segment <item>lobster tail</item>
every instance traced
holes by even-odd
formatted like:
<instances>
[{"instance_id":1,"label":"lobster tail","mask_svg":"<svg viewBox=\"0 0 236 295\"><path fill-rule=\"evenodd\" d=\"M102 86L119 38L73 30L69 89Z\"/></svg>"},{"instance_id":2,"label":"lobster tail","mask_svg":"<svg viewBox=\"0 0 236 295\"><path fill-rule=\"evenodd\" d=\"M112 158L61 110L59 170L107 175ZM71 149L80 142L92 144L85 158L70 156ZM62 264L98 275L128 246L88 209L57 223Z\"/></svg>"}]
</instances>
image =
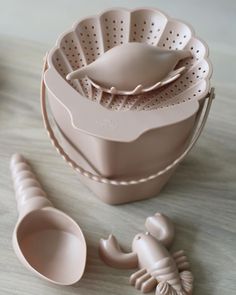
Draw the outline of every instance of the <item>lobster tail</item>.
<instances>
[{"instance_id":1,"label":"lobster tail","mask_svg":"<svg viewBox=\"0 0 236 295\"><path fill-rule=\"evenodd\" d=\"M169 284L165 282L162 282L157 285L155 295L168 295L170 290L170 286Z\"/></svg>"},{"instance_id":2,"label":"lobster tail","mask_svg":"<svg viewBox=\"0 0 236 295\"><path fill-rule=\"evenodd\" d=\"M185 295L190 294L192 293L187 293L183 290L179 291L176 290L170 285L166 282L161 282L157 285L155 295Z\"/></svg>"},{"instance_id":3,"label":"lobster tail","mask_svg":"<svg viewBox=\"0 0 236 295\"><path fill-rule=\"evenodd\" d=\"M177 295L177 292L166 282L161 282L157 285L155 295Z\"/></svg>"},{"instance_id":4,"label":"lobster tail","mask_svg":"<svg viewBox=\"0 0 236 295\"><path fill-rule=\"evenodd\" d=\"M186 271L182 271L180 274L180 278L183 289L185 290L187 294L192 294L193 286L193 276L191 272L187 270Z\"/></svg>"},{"instance_id":5,"label":"lobster tail","mask_svg":"<svg viewBox=\"0 0 236 295\"><path fill-rule=\"evenodd\" d=\"M174 226L170 219L166 216L162 214L158 213L154 214L156 215L147 218L145 224L145 226L150 233L154 237L164 245L167 247L170 247L172 242L174 238Z\"/></svg>"}]
</instances>

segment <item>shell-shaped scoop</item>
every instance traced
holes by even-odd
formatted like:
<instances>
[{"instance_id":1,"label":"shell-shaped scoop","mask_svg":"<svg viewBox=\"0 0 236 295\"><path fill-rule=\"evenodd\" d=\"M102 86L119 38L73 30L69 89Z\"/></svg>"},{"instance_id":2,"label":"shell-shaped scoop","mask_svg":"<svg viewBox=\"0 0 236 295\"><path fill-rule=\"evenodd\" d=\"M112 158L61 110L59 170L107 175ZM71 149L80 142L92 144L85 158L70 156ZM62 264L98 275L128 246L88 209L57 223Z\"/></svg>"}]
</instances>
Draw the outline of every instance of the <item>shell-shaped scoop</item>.
<instances>
[{"instance_id":1,"label":"shell-shaped scoop","mask_svg":"<svg viewBox=\"0 0 236 295\"><path fill-rule=\"evenodd\" d=\"M116 46L106 52L96 60L90 64L82 68L80 68L68 74L66 78L69 80L76 79L80 79L87 77L95 87L109 93L129 95L136 94L153 90L171 82L178 78L185 69L185 65L179 68L175 68L179 61L183 59L191 56L190 51L182 50L168 50L143 43L131 42L117 46Z\"/></svg>"},{"instance_id":2,"label":"shell-shaped scoop","mask_svg":"<svg viewBox=\"0 0 236 295\"><path fill-rule=\"evenodd\" d=\"M16 154L12 156L10 167L12 174L19 214L19 219L15 227L13 234L13 246L16 254L22 264L39 276L53 283L64 285L70 285L76 283L83 276L86 260L86 244L84 236L80 228L74 220L64 213L54 208L47 198L45 193L36 179L29 166L21 155Z\"/></svg>"}]
</instances>

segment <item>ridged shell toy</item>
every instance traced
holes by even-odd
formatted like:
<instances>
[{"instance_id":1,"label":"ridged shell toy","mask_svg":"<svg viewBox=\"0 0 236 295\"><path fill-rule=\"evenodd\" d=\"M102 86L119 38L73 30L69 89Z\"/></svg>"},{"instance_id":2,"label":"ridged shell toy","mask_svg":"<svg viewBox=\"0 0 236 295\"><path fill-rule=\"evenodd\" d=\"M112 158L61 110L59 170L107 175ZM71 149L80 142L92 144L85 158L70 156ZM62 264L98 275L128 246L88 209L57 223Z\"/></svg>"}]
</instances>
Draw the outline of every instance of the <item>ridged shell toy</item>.
<instances>
[{"instance_id":1,"label":"ridged shell toy","mask_svg":"<svg viewBox=\"0 0 236 295\"><path fill-rule=\"evenodd\" d=\"M31 170L29 166L21 155L17 154L12 156L10 167L12 174L16 196L17 206L19 213L19 218L13 233L13 245L15 252L21 263L39 277L56 284L63 285L70 285L76 283L83 276L86 260L86 244L83 233L74 220L64 213L54 208Z\"/></svg>"},{"instance_id":2,"label":"ridged shell toy","mask_svg":"<svg viewBox=\"0 0 236 295\"><path fill-rule=\"evenodd\" d=\"M88 78L94 87L106 92L114 94L132 95L150 91L156 89L177 79L186 68L185 66L175 69L176 66L181 60L191 56L191 52L184 50L168 50L143 43L135 42L131 42L114 47L106 52L96 60L83 68L80 68L68 74L66 78L69 80L76 79Z\"/></svg>"},{"instance_id":3,"label":"ridged shell toy","mask_svg":"<svg viewBox=\"0 0 236 295\"><path fill-rule=\"evenodd\" d=\"M192 294L193 284L193 277L191 272L189 269L189 263L185 254L184 251L178 251L171 255L167 249L171 246L174 236L174 226L170 219L166 216L157 212L155 215L147 218L145 225L148 232L144 233L140 233L135 236L132 243L132 252L128 253L124 253L113 235L110 235L107 240L101 239L99 249L100 255L104 262L113 267L122 268L139 268L139 270L131 275L129 282L144 293L151 292L156 286L156 295L188 295Z\"/></svg>"}]
</instances>

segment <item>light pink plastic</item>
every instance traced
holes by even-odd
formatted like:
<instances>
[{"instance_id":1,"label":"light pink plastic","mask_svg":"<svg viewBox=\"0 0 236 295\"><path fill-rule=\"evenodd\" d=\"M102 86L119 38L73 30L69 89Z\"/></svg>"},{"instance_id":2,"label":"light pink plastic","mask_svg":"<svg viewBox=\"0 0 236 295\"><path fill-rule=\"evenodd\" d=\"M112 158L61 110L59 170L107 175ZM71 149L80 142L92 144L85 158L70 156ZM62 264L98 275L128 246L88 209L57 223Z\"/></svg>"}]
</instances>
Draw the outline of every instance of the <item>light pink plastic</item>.
<instances>
[{"instance_id":1,"label":"light pink plastic","mask_svg":"<svg viewBox=\"0 0 236 295\"><path fill-rule=\"evenodd\" d=\"M171 19L159 11L152 9L140 9L133 11L115 9L106 12L101 15L85 19L76 24L71 31L64 34L58 39L56 47L52 49L47 58L48 69L45 74L42 84L42 110L46 128L54 145L63 157L80 175L81 180L104 201L111 204L117 204L142 199L156 195L167 181L178 164L191 149L201 132L206 121L213 95L208 100L210 86L209 81L212 70L208 58L208 50L204 43L195 38L193 30L181 22ZM93 86L88 79L66 81L67 74L90 63L109 49L119 44L124 44L130 41L135 42L141 42L167 49L190 50L192 57L178 63L177 68L186 67L186 72L175 81L161 88L138 95L119 95L106 93ZM48 96L53 116L60 132L61 144L57 140L48 120L45 99L44 82L48 91ZM203 119L197 124L203 109L204 113ZM207 109L202 108L206 101Z\"/></svg>"},{"instance_id":2,"label":"light pink plastic","mask_svg":"<svg viewBox=\"0 0 236 295\"><path fill-rule=\"evenodd\" d=\"M16 154L12 157L10 166L14 183L14 187L16 192L17 207L19 212L19 218L13 233L13 245L15 252L21 263L38 276L51 282L62 285L70 285L76 283L83 276L86 260L86 244L83 233L78 225L66 214L54 208L32 172L29 166L21 155Z\"/></svg>"},{"instance_id":3,"label":"light pink plastic","mask_svg":"<svg viewBox=\"0 0 236 295\"><path fill-rule=\"evenodd\" d=\"M209 80L212 73L212 67L208 55L208 47L203 41L196 37L193 29L188 25L181 21L173 19L157 9L145 8L141 8L130 11L126 9L111 9L99 15L85 18L74 25L72 29L64 33L59 37L55 46L50 52L48 56L48 60L49 68L55 69L64 80L66 84L70 85L85 98L98 103L111 110L148 110L171 106L189 100L200 100L206 96L210 89ZM178 68L184 66L188 70L180 78L163 89L161 88L149 93L131 96L107 94L93 87L88 79L84 78L80 80L66 81L66 75L75 70L85 67L93 62L103 55L103 53L116 46L128 43L129 42L138 42L147 44L172 51L175 50L186 50L191 52L191 57L180 62L177 66Z\"/></svg>"},{"instance_id":4,"label":"light pink plastic","mask_svg":"<svg viewBox=\"0 0 236 295\"><path fill-rule=\"evenodd\" d=\"M139 270L132 274L129 282L144 293L151 292L156 286L156 295L188 295L192 294L193 284L193 277L189 267L189 263L185 255L184 251L175 252L172 256L167 249L171 246L174 236L174 227L170 219L166 216L157 212L155 215L147 218L145 226L148 232L144 233L140 233L135 236L132 243L132 252L128 253L123 252L115 237L111 234L107 240L101 239L99 246L99 252L101 257L105 263L113 267L122 268L139 268Z\"/></svg>"},{"instance_id":5,"label":"light pink plastic","mask_svg":"<svg viewBox=\"0 0 236 295\"><path fill-rule=\"evenodd\" d=\"M135 42L131 42L119 45L107 51L99 58L86 66L73 71L66 76L67 80L87 78L94 87L101 91L104 91L112 94L129 95L138 94L148 92L163 86L175 80L186 70L186 66L175 68L178 63L182 60L192 56L190 51L182 50L169 50L150 45L145 43Z\"/></svg>"}]
</instances>

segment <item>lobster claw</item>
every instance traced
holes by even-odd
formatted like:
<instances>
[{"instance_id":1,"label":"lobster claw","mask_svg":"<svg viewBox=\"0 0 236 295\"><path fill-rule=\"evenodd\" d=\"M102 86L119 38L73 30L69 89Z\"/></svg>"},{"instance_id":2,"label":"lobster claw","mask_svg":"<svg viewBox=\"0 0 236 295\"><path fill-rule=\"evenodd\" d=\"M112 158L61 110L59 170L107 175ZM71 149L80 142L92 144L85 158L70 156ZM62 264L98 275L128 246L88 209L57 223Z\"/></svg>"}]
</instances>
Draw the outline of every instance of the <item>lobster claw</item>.
<instances>
[{"instance_id":1,"label":"lobster claw","mask_svg":"<svg viewBox=\"0 0 236 295\"><path fill-rule=\"evenodd\" d=\"M157 213L153 216L151 216L146 219L145 226L149 233L154 237L166 247L170 247L173 241L175 233L174 226L171 220L165 215L160 213Z\"/></svg>"}]
</instances>

